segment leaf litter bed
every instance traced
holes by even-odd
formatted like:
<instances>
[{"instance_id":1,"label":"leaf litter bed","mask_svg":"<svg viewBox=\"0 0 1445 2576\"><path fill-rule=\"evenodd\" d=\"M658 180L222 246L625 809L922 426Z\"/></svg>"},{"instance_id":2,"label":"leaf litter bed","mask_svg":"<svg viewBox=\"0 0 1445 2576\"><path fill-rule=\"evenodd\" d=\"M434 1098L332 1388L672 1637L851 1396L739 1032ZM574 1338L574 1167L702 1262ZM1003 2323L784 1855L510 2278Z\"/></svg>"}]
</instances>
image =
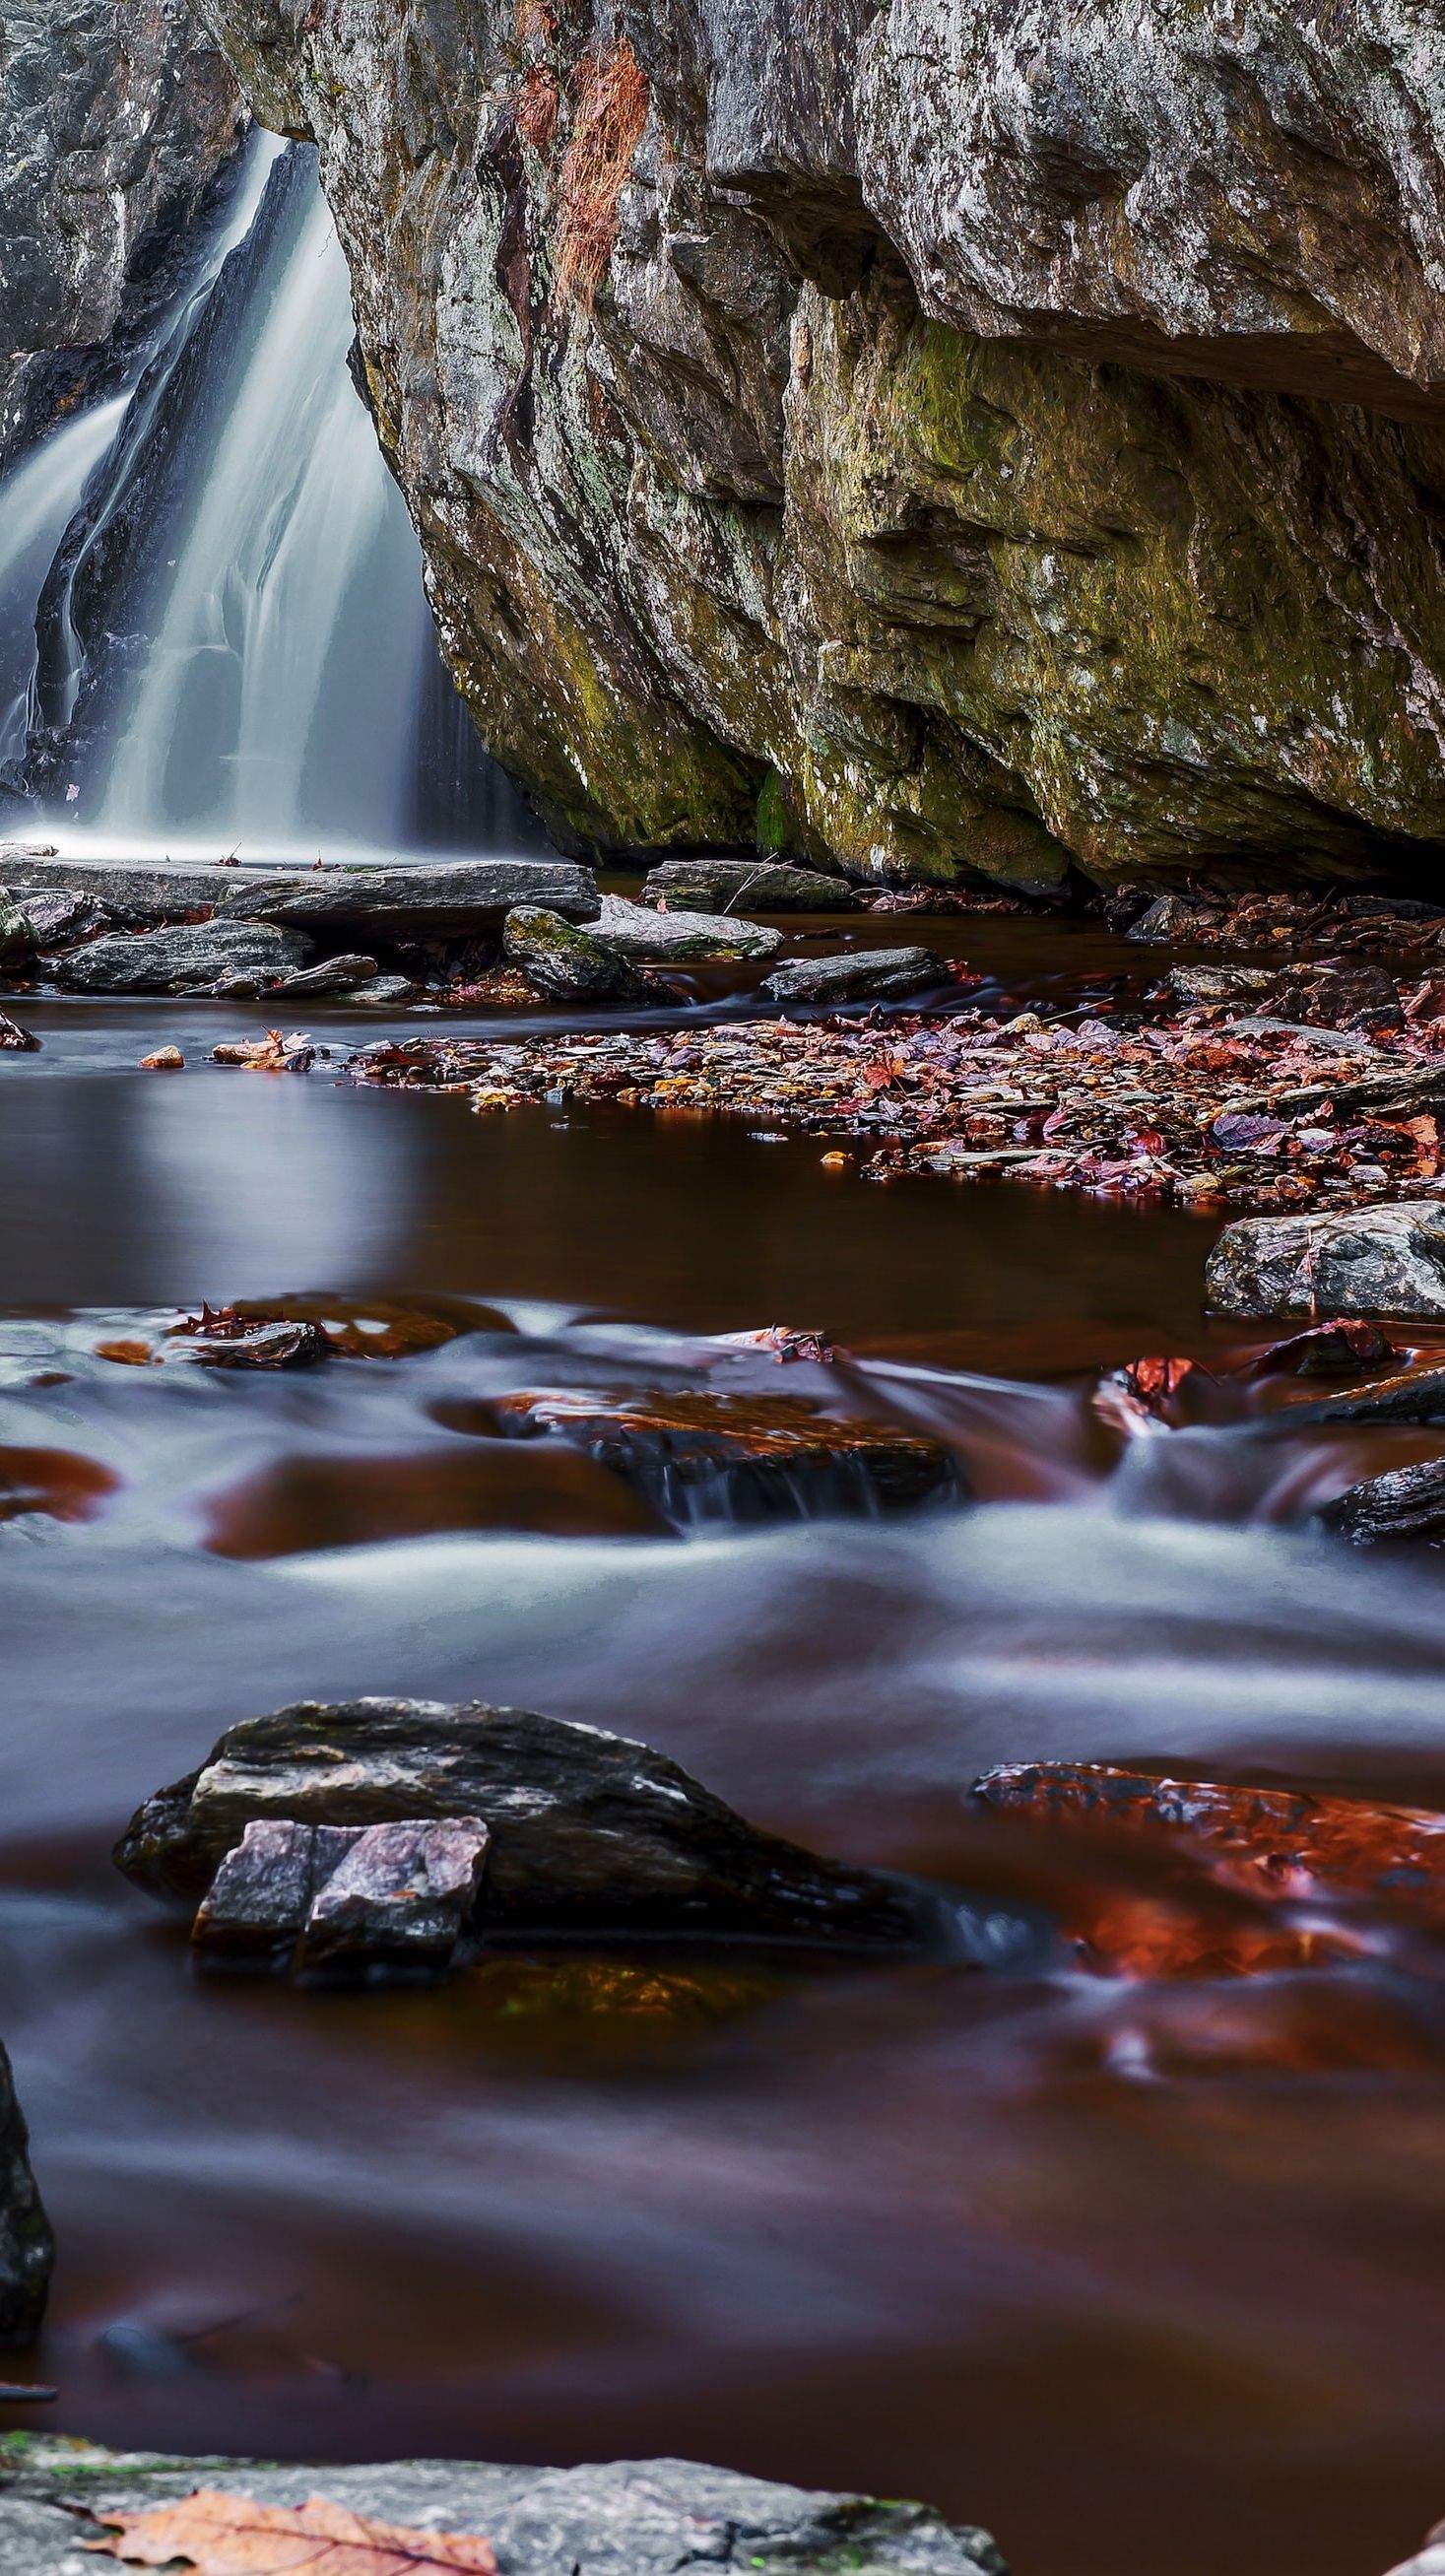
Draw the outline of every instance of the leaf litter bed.
<instances>
[{"instance_id":1,"label":"leaf litter bed","mask_svg":"<svg viewBox=\"0 0 1445 2576\"><path fill-rule=\"evenodd\" d=\"M1009 1177L1116 1199L1141 1199L1205 1211L1357 1207L1434 1186L1443 1166L1439 1120L1445 1115L1445 978L1427 974L1399 985L1380 968L1341 958L1269 977L1256 970L1178 970L1140 1006L1095 1001L1084 1014L1047 1020L1031 1009L1001 1022L976 1005L941 1013L756 1020L697 1028L508 1040L410 1037L373 1043L347 1062L350 1079L371 1085L462 1092L481 1115L532 1103L588 1102L749 1118L766 1134L797 1132L825 1140L825 1158L877 1182L928 1172L963 1179Z\"/></svg>"}]
</instances>

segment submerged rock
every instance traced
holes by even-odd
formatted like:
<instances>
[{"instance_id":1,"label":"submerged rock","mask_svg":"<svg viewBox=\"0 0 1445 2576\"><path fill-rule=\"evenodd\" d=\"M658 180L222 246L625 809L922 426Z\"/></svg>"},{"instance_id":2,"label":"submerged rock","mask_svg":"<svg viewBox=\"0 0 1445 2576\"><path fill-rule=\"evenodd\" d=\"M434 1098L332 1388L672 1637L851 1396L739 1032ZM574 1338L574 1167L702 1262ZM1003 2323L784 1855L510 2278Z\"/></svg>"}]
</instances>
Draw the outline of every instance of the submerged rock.
<instances>
[{"instance_id":1,"label":"submerged rock","mask_svg":"<svg viewBox=\"0 0 1445 2576\"><path fill-rule=\"evenodd\" d=\"M1261 1217L1237 1221L1225 1228L1209 1258L1205 1278L1207 1300L1217 1310L1251 1316L1295 1313L1445 1319L1445 1203L1422 1199L1315 1216Z\"/></svg>"},{"instance_id":2,"label":"submerged rock","mask_svg":"<svg viewBox=\"0 0 1445 2576\"><path fill-rule=\"evenodd\" d=\"M765 978L760 990L772 1003L825 1004L901 998L942 982L946 974L945 962L924 947L904 946L790 961Z\"/></svg>"},{"instance_id":3,"label":"submerged rock","mask_svg":"<svg viewBox=\"0 0 1445 2576\"><path fill-rule=\"evenodd\" d=\"M762 912L807 912L857 909L859 900L856 890L843 876L777 861L703 858L664 862L650 870L643 888L643 904L723 914L730 905Z\"/></svg>"},{"instance_id":4,"label":"submerged rock","mask_svg":"<svg viewBox=\"0 0 1445 2576\"><path fill-rule=\"evenodd\" d=\"M503 932L504 953L540 992L555 1000L593 1005L641 1006L657 1002L658 990L629 963L616 947L548 910L522 906L507 915Z\"/></svg>"},{"instance_id":5,"label":"submerged rock","mask_svg":"<svg viewBox=\"0 0 1445 2576\"><path fill-rule=\"evenodd\" d=\"M762 2571L762 2576L1009 2576L1005 2562L985 2530L949 2522L927 2506L800 2489L675 2459L619 2462L560 2469L417 2460L359 2466L141 2459L31 2437L0 2456L0 2576L67 2576L76 2564L76 2493L99 2525L112 2504L127 2513L184 2500L199 2484L231 2490L269 2504L298 2506L317 2493L376 2522L487 2537L508 2576L673 2576L683 2568Z\"/></svg>"},{"instance_id":6,"label":"submerged rock","mask_svg":"<svg viewBox=\"0 0 1445 2576\"><path fill-rule=\"evenodd\" d=\"M376 1698L335 1705L301 1703L230 1728L198 1771L151 1797L137 1812L115 1852L119 1868L152 1895L193 1906L206 1896L222 1863L257 1819L285 1819L312 1826L364 1826L439 1818L482 1819L492 1832L481 1929L486 1938L594 1935L733 1938L891 1950L917 1944L921 1919L919 1903L885 1876L842 1867L755 1828L666 1757L631 1739L521 1710Z\"/></svg>"},{"instance_id":7,"label":"submerged rock","mask_svg":"<svg viewBox=\"0 0 1445 2576\"><path fill-rule=\"evenodd\" d=\"M342 1976L383 1969L425 1976L444 1975L473 1916L490 1838L487 1827L477 1818L406 1820L363 1827L318 1826L269 1817L249 1823L239 1845L227 1855L194 1921L192 1943L206 1965L292 1967L301 1975Z\"/></svg>"},{"instance_id":8,"label":"submerged rock","mask_svg":"<svg viewBox=\"0 0 1445 2576\"><path fill-rule=\"evenodd\" d=\"M935 1440L867 1423L832 1419L801 1398L700 1394L607 1398L592 1393L506 1396L495 1407L499 1427L520 1437L551 1434L566 1440L624 1479L666 1517L680 1523L707 1517L749 1521L901 1508L961 1493L960 1473L949 1451Z\"/></svg>"},{"instance_id":9,"label":"submerged rock","mask_svg":"<svg viewBox=\"0 0 1445 2576\"><path fill-rule=\"evenodd\" d=\"M38 2331L45 2308L54 2256L53 2239L30 2165L28 2133L16 2096L8 2056L0 2045L0 2346L28 2343Z\"/></svg>"},{"instance_id":10,"label":"submerged rock","mask_svg":"<svg viewBox=\"0 0 1445 2576\"><path fill-rule=\"evenodd\" d=\"M56 966L57 981L73 991L120 994L155 994L194 991L229 975L275 979L306 966L313 952L312 942L301 933L264 923L211 921L200 925L101 938L64 956Z\"/></svg>"},{"instance_id":11,"label":"submerged rock","mask_svg":"<svg viewBox=\"0 0 1445 2576\"><path fill-rule=\"evenodd\" d=\"M724 958L762 959L775 955L783 935L773 926L702 910L670 909L662 912L610 894L603 896L595 932L626 957L688 963Z\"/></svg>"},{"instance_id":12,"label":"submerged rock","mask_svg":"<svg viewBox=\"0 0 1445 2576\"><path fill-rule=\"evenodd\" d=\"M1402 1541L1437 1544L1445 1539L1445 1458L1409 1465L1361 1481L1320 1509L1316 1517L1319 1525L1360 1546Z\"/></svg>"}]
</instances>

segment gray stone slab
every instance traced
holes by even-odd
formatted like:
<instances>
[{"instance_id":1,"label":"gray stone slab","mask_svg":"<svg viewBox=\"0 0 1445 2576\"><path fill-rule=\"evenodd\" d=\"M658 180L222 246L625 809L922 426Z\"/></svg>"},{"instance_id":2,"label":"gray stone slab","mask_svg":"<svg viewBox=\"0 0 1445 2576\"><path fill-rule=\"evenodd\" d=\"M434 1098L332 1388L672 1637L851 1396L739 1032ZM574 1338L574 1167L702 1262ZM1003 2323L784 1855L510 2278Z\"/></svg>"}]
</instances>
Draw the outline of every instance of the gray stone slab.
<instances>
[{"instance_id":1,"label":"gray stone slab","mask_svg":"<svg viewBox=\"0 0 1445 2576\"><path fill-rule=\"evenodd\" d=\"M295 2507L317 2493L381 2522L488 2537L502 2576L653 2576L672 2576L683 2566L793 2576L1008 2576L1007 2566L987 2532L951 2522L925 2506L807 2490L671 2459L551 2469L416 2460L363 2466L269 2465L128 2455L41 2441L17 2448L13 2440L0 2445L0 2576L90 2576L113 2561L86 2554L83 2543L100 2535L68 2508L79 2502L94 2516L111 2504L129 2513L180 2500L200 2485L220 2488Z\"/></svg>"}]
</instances>

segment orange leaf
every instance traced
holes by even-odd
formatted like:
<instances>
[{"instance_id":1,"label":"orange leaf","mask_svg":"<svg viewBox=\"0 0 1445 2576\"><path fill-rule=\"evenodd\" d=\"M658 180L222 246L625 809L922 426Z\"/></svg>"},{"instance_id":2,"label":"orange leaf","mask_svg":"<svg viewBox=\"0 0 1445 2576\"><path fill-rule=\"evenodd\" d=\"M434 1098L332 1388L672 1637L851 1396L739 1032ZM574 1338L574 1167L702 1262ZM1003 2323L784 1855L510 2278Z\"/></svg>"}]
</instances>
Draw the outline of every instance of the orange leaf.
<instances>
[{"instance_id":1,"label":"orange leaf","mask_svg":"<svg viewBox=\"0 0 1445 2576\"><path fill-rule=\"evenodd\" d=\"M180 2560L205 2576L436 2576L436 2571L466 2571L466 2576L496 2576L496 2561L489 2542L479 2537L439 2534L379 2523L323 2498L313 2498L299 2508L268 2505L243 2495L201 2488L181 2503L140 2513L108 2512L96 2516L120 2528L87 2548L135 2564L158 2568Z\"/></svg>"}]
</instances>

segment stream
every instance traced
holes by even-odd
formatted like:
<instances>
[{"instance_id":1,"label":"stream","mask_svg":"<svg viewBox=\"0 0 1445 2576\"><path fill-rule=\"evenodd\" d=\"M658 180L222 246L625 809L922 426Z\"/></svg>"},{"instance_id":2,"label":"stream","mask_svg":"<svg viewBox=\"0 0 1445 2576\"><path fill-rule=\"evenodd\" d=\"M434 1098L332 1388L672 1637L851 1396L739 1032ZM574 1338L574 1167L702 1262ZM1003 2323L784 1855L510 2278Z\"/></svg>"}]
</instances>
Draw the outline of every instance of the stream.
<instances>
[{"instance_id":1,"label":"stream","mask_svg":"<svg viewBox=\"0 0 1445 2576\"><path fill-rule=\"evenodd\" d=\"M302 1078L211 1065L216 1042L257 1032L258 1005L36 996L22 1006L41 1051L0 1057L0 1451L40 1452L77 1511L0 1519L0 2017L60 2254L37 2374L60 2394L5 2421L133 2446L325 2459L430 2454L545 2461L679 2453L797 2482L918 2496L995 2530L1017 2576L1378 2576L1442 2512L1445 1992L1433 1953L1385 1935L1350 1960L1236 1981L1126 1982L1087 1976L1052 1937L1051 1888L1001 1874L967 1793L988 1764L1060 1755L1445 1803L1445 1603L1436 1560L1351 1552L1310 1531L1309 1512L1363 1474L1445 1447L1445 1434L1287 1427L1284 1393L1234 1375L1269 1336L1204 1320L1200 1278L1218 1220L1007 1183L869 1185L809 1142L700 1116L540 1107L483 1119L461 1098L355 1089L338 1077L378 1015L313 1001L302 1023L330 1053ZM186 291L130 373L16 470L0 555L0 752L26 828L113 850L536 848L541 836L471 737L436 653L410 531L346 376L345 275L304 155L255 144ZM225 1725L296 1698L386 1693L513 1703L645 1738L767 1828L951 1890L997 1964L791 1965L755 1956L485 1956L438 1991L329 1993L197 1979L179 1930L113 1871L109 1849L139 1799L200 1761ZM560 1444L500 1441L462 1426L498 1395L540 1388L647 1392L706 1383L930 1432L954 1451L970 1498L901 1515L658 1528L617 1480ZM1140 990L1159 964L1091 922L908 916L784 921L785 954L924 936L983 975L969 1006L1053 1015ZM359 1351L303 1376L135 1366L105 1356L212 1302L288 1297L355 1327ZM1196 1357L1225 1388L1211 1413L1171 1433L1129 1417L1107 1377L1141 1353ZM746 1014L763 968L690 968L673 1018ZM842 1356L787 1366L721 1338L778 1324L831 1334ZM174 1041L184 1077L137 1069ZM579 1023L510 1011L509 1034Z\"/></svg>"},{"instance_id":2,"label":"stream","mask_svg":"<svg viewBox=\"0 0 1445 2576\"><path fill-rule=\"evenodd\" d=\"M13 1519L2 1533L8 1720L0 1745L0 1934L6 2031L62 2251L41 2368L62 2390L46 2421L122 2443L363 2457L424 2450L539 2459L677 2450L807 2481L916 2493L991 2523L1026 2576L1213 2571L1248 2529L1253 2563L1320 2576L1386 2564L1438 2504L1437 2277L1445 2034L1439 1983L1403 1956L1228 1985L1106 1985L1023 1953L1003 1975L940 1966L800 1975L750 1960L483 1964L437 1994L334 1996L195 1983L180 1935L109 1869L108 1845L141 1795L196 1761L227 1722L294 1697L374 1691L511 1700L645 1737L764 1823L826 1850L975 1887L982 1859L964 1793L991 1761L1067 1754L1440 1796L1439 1579L1308 1535L1295 1449L1333 1491L1367 1468L1327 1453L1339 1434L1266 1440L1259 1420L1123 1440L1093 1400L1101 1370L1145 1349L1241 1355L1198 1309L1208 1222L1005 1186L868 1185L722 1121L536 1111L485 1121L460 1102L203 1066L168 1082L133 1069L162 1024L194 1053L247 1018L235 1007L32 1004L43 1053L6 1064L1 1444L74 1453L116 1480L94 1520ZM700 1377L934 1430L956 1448L979 1500L895 1519L639 1534L604 1472L445 1428L438 1411L526 1385L664 1388ZM285 1291L380 1325L417 1304L453 1336L409 1357L334 1361L319 1379L125 1367L94 1348L196 1302ZM1035 1003L1098 982L1101 934L1010 923L971 937ZM716 1336L778 1321L825 1326L853 1355L830 1368L720 1348ZM341 1051L360 1034L342 1005L318 1007L312 1033Z\"/></svg>"}]
</instances>

